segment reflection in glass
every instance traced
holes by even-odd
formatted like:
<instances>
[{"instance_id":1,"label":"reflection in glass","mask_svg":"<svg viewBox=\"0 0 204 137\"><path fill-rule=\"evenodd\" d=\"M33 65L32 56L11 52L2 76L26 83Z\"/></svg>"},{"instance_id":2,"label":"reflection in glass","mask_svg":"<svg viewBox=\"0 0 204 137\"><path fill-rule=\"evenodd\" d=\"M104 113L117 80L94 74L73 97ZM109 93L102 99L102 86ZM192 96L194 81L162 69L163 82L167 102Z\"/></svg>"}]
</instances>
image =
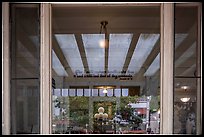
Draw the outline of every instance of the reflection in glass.
<instances>
[{"instance_id":1,"label":"reflection in glass","mask_svg":"<svg viewBox=\"0 0 204 137\"><path fill-rule=\"evenodd\" d=\"M104 93L104 89L99 89L99 96L105 96L106 93Z\"/></svg>"},{"instance_id":2,"label":"reflection in glass","mask_svg":"<svg viewBox=\"0 0 204 137\"><path fill-rule=\"evenodd\" d=\"M128 68L128 72L133 72L134 74L138 72L142 66L144 62L147 58L153 48L158 40L159 40L160 34L140 34L140 36L135 49L129 65Z\"/></svg>"},{"instance_id":3,"label":"reflection in glass","mask_svg":"<svg viewBox=\"0 0 204 137\"><path fill-rule=\"evenodd\" d=\"M114 94L116 97L120 97L121 95L121 89L114 89Z\"/></svg>"},{"instance_id":4,"label":"reflection in glass","mask_svg":"<svg viewBox=\"0 0 204 137\"><path fill-rule=\"evenodd\" d=\"M84 96L91 96L91 89L84 89Z\"/></svg>"},{"instance_id":5,"label":"reflection in glass","mask_svg":"<svg viewBox=\"0 0 204 137\"><path fill-rule=\"evenodd\" d=\"M177 47L180 46L183 41L187 36L189 34L180 34L176 33L175 36L175 49L179 48Z\"/></svg>"},{"instance_id":6,"label":"reflection in glass","mask_svg":"<svg viewBox=\"0 0 204 137\"><path fill-rule=\"evenodd\" d=\"M68 89L62 89L62 96L68 96L68 93L69 95Z\"/></svg>"},{"instance_id":7,"label":"reflection in glass","mask_svg":"<svg viewBox=\"0 0 204 137\"><path fill-rule=\"evenodd\" d=\"M73 72L77 70L77 73L83 74L86 69L86 74L75 77L57 74L54 70L54 62L52 65L52 76L55 81L57 89L68 89L69 96L64 95L62 90L62 96L53 96L53 108L54 112L52 118L52 133L57 134L98 134L102 133L109 134L147 134L151 132L159 133L160 120L158 111L160 108L159 104L160 100L159 96L160 92L159 86L160 82L159 69L160 71L160 45L160 6L119 6L106 6L100 5L96 6L78 6L70 7L65 5L57 7L54 3L52 6L52 31L55 37L52 37L53 47L57 57L68 73L71 68ZM100 29L98 24L104 20L99 19L107 19L108 23L107 35L100 34ZM108 119L96 119L94 116L102 106L108 115ZM107 93L103 94L103 89L95 89L99 86L111 86L115 88L111 89L107 88ZM109 45L105 47L103 41L105 37ZM182 32L178 37L185 37ZM128 78L129 74L131 74L131 78ZM152 99L147 99L150 95Z\"/></svg>"},{"instance_id":8,"label":"reflection in glass","mask_svg":"<svg viewBox=\"0 0 204 137\"><path fill-rule=\"evenodd\" d=\"M124 65L127 54L133 34L110 34L109 48L108 63L108 73L111 74L120 75ZM121 61L118 61L119 60Z\"/></svg>"},{"instance_id":9,"label":"reflection in glass","mask_svg":"<svg viewBox=\"0 0 204 137\"><path fill-rule=\"evenodd\" d=\"M99 74L103 73L105 69L104 65L105 61L105 49L100 47L99 42L100 40L105 38L105 35L103 34L82 34L83 43L85 48L85 51L88 63L89 69L91 74Z\"/></svg>"},{"instance_id":10,"label":"reflection in glass","mask_svg":"<svg viewBox=\"0 0 204 137\"><path fill-rule=\"evenodd\" d=\"M11 134L39 134L40 132L40 79L39 81L40 75L40 45L39 16L39 4L33 4L27 7L25 5L17 4L11 4L11 18L12 22L10 28L11 26L11 50L10 48L11 54L11 94L10 92L11 98L11 114L9 114L11 119L10 123L11 127Z\"/></svg>"},{"instance_id":11,"label":"reflection in glass","mask_svg":"<svg viewBox=\"0 0 204 137\"><path fill-rule=\"evenodd\" d=\"M98 89L92 89L92 96L98 96Z\"/></svg>"},{"instance_id":12,"label":"reflection in glass","mask_svg":"<svg viewBox=\"0 0 204 137\"><path fill-rule=\"evenodd\" d=\"M68 75L64 68L59 59L56 55L53 49L52 52L52 64L53 68L57 74L57 75L62 76L68 76Z\"/></svg>"},{"instance_id":13,"label":"reflection in glass","mask_svg":"<svg viewBox=\"0 0 204 137\"><path fill-rule=\"evenodd\" d=\"M77 89L77 96L83 96L83 89Z\"/></svg>"},{"instance_id":14,"label":"reflection in glass","mask_svg":"<svg viewBox=\"0 0 204 137\"><path fill-rule=\"evenodd\" d=\"M198 98L197 94L199 93L198 86L200 85L199 80L199 73L198 68L201 66L197 63L200 58L197 50L199 47L197 40L197 28L198 24L197 13L198 10L197 7L189 6L187 7L183 6L179 6L179 4L176 4L175 11L175 18L176 16L175 24L175 36L179 36L176 34L180 33L182 37L180 41L175 38L175 50L174 71L175 69L174 76L174 132L176 134L196 134L196 124L198 117L197 113L199 108L199 102L197 102Z\"/></svg>"},{"instance_id":15,"label":"reflection in glass","mask_svg":"<svg viewBox=\"0 0 204 137\"><path fill-rule=\"evenodd\" d=\"M54 95L57 96L61 96L61 89L54 89Z\"/></svg>"},{"instance_id":16,"label":"reflection in glass","mask_svg":"<svg viewBox=\"0 0 204 137\"><path fill-rule=\"evenodd\" d=\"M122 89L122 96L128 96L128 89Z\"/></svg>"},{"instance_id":17,"label":"reflection in glass","mask_svg":"<svg viewBox=\"0 0 204 137\"><path fill-rule=\"evenodd\" d=\"M160 53L159 53L154 60L147 70L144 74L144 76L152 76L159 70L160 66Z\"/></svg>"},{"instance_id":18,"label":"reflection in glass","mask_svg":"<svg viewBox=\"0 0 204 137\"><path fill-rule=\"evenodd\" d=\"M113 96L113 89L107 89L108 93L107 91L107 96Z\"/></svg>"},{"instance_id":19,"label":"reflection in glass","mask_svg":"<svg viewBox=\"0 0 204 137\"><path fill-rule=\"evenodd\" d=\"M84 72L84 68L83 66L81 57L79 51L76 41L74 34L55 34L56 39L59 44L60 47L66 59L66 60L69 64L71 68L73 73L76 73L80 71L82 73Z\"/></svg>"},{"instance_id":20,"label":"reflection in glass","mask_svg":"<svg viewBox=\"0 0 204 137\"><path fill-rule=\"evenodd\" d=\"M76 94L76 89L69 89L69 96L75 96Z\"/></svg>"}]
</instances>

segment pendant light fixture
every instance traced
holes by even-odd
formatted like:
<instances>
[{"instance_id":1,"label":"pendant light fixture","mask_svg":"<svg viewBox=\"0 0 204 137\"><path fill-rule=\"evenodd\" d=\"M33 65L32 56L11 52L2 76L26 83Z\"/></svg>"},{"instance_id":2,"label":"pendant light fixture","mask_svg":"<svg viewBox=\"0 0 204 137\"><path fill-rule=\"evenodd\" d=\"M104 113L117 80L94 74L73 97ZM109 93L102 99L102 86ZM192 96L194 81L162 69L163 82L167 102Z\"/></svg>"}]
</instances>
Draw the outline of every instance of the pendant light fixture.
<instances>
[{"instance_id":1,"label":"pendant light fixture","mask_svg":"<svg viewBox=\"0 0 204 137\"><path fill-rule=\"evenodd\" d=\"M107 48L108 44L108 36L106 24L107 26L108 22L109 21L101 21L100 34L105 34L105 39L99 41L99 44L101 48Z\"/></svg>"}]
</instances>

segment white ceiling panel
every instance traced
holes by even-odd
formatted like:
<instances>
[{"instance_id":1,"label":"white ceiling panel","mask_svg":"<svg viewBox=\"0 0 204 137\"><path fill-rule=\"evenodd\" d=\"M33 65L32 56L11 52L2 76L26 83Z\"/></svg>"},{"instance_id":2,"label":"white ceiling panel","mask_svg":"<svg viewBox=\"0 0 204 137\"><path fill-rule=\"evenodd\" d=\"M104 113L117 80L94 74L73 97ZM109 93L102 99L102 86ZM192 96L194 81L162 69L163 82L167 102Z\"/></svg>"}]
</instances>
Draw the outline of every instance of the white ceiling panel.
<instances>
[{"instance_id":1,"label":"white ceiling panel","mask_svg":"<svg viewBox=\"0 0 204 137\"><path fill-rule=\"evenodd\" d=\"M128 67L127 73L132 74L136 74L141 68L143 64L149 55L151 51L155 45L160 36L160 34L141 34L138 41L132 57L130 63Z\"/></svg>"},{"instance_id":2,"label":"white ceiling panel","mask_svg":"<svg viewBox=\"0 0 204 137\"><path fill-rule=\"evenodd\" d=\"M109 43L109 47L108 64L108 73L111 74L120 74L123 68L127 54L132 38L133 34L110 34Z\"/></svg>"},{"instance_id":3,"label":"white ceiling panel","mask_svg":"<svg viewBox=\"0 0 204 137\"><path fill-rule=\"evenodd\" d=\"M144 74L144 76L152 76L159 70L160 66L160 53L159 53L151 64L147 70Z\"/></svg>"},{"instance_id":4,"label":"white ceiling panel","mask_svg":"<svg viewBox=\"0 0 204 137\"><path fill-rule=\"evenodd\" d=\"M104 72L105 54L105 49L100 46L100 41L104 39L105 39L105 35L103 34L82 34L82 38L85 49L85 51L89 68L90 73L94 74L98 74L100 72Z\"/></svg>"},{"instance_id":5,"label":"white ceiling panel","mask_svg":"<svg viewBox=\"0 0 204 137\"><path fill-rule=\"evenodd\" d=\"M68 76L67 72L65 70L60 61L56 55L53 49L52 52L52 68L54 69L58 76Z\"/></svg>"},{"instance_id":6,"label":"white ceiling panel","mask_svg":"<svg viewBox=\"0 0 204 137\"><path fill-rule=\"evenodd\" d=\"M76 41L74 34L55 34L56 39L60 47L61 48L64 55L73 72L74 73L79 72L83 73L84 72L84 68L81 57Z\"/></svg>"}]
</instances>

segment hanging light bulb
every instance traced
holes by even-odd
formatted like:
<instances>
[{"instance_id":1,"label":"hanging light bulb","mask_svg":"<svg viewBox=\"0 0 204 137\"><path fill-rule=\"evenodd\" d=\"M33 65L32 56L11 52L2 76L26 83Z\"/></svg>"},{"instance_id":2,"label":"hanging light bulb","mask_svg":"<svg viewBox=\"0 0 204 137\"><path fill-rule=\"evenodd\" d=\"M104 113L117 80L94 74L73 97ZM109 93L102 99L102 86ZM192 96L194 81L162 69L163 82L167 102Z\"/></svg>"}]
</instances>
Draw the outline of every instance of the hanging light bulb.
<instances>
[{"instance_id":1,"label":"hanging light bulb","mask_svg":"<svg viewBox=\"0 0 204 137\"><path fill-rule=\"evenodd\" d=\"M101 48L105 48L105 39L104 41L103 39L99 41L99 44Z\"/></svg>"},{"instance_id":2,"label":"hanging light bulb","mask_svg":"<svg viewBox=\"0 0 204 137\"><path fill-rule=\"evenodd\" d=\"M106 26L108 23L108 21L101 21L101 23L100 34L104 33L105 35L105 39L100 40L99 43L100 47L103 48L107 48L108 46L108 35Z\"/></svg>"}]
</instances>

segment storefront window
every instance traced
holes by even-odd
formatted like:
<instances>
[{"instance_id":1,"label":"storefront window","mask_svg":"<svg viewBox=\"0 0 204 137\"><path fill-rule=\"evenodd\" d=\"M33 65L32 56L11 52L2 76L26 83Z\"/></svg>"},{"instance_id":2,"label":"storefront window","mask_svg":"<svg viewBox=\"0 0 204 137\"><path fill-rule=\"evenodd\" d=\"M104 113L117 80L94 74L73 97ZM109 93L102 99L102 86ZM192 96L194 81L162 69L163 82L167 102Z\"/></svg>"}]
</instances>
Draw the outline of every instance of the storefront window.
<instances>
[{"instance_id":1,"label":"storefront window","mask_svg":"<svg viewBox=\"0 0 204 137\"><path fill-rule=\"evenodd\" d=\"M62 6L52 5L52 61L53 94L52 98L53 102L52 109L52 133L57 134L140 134L159 133L160 123L160 31L160 6L133 7L125 6L75 6Z\"/></svg>"},{"instance_id":2,"label":"storefront window","mask_svg":"<svg viewBox=\"0 0 204 137\"><path fill-rule=\"evenodd\" d=\"M38 134L42 133L63 134L158 134L163 133L172 134L202 134L202 80L201 73L202 43L201 38L202 8L201 3L156 3L114 4L108 3L88 4L30 3L9 3L3 3L2 25L3 45L4 53L2 57L4 72L2 94L2 126L3 134ZM44 70L49 73L41 74ZM51 73L49 70L51 64ZM160 109L162 113L160 118Z\"/></svg>"},{"instance_id":3,"label":"storefront window","mask_svg":"<svg viewBox=\"0 0 204 137\"><path fill-rule=\"evenodd\" d=\"M200 45L198 41L198 37L199 37L198 33L199 29L198 18L198 6L183 6L175 3L175 41L174 72L174 134L196 134L197 127L196 126L197 121L200 116L196 114L199 113L200 109L201 109L199 100L200 96L199 97L200 89L200 74L199 70L200 66Z\"/></svg>"}]
</instances>

